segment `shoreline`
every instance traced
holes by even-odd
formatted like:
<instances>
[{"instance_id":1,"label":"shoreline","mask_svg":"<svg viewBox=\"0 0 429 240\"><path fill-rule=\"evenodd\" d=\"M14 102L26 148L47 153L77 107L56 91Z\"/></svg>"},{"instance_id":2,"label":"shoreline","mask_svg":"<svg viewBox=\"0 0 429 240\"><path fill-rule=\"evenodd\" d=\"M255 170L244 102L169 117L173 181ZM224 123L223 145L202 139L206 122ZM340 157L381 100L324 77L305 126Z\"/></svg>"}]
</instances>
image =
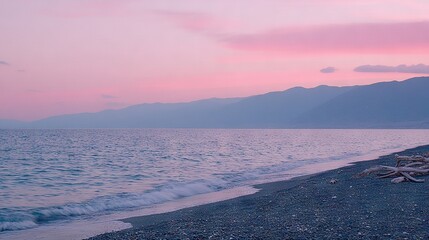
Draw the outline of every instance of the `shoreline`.
<instances>
[{"instance_id":1,"label":"shoreline","mask_svg":"<svg viewBox=\"0 0 429 240\"><path fill-rule=\"evenodd\" d=\"M260 190L256 193L218 202L186 208L172 212L122 219L121 221L132 224L133 228L103 234L90 238L94 240L115 239L187 239L260 239L264 238L275 239L306 239L310 238L331 239L364 239L368 238L387 239L425 239L429 237L429 203L425 194L429 191L429 176L419 177L427 180L424 184L410 183L391 184L389 179L376 179L372 176L361 178L353 178L356 174L369 167L380 164L394 165L393 153L373 160L361 161L336 169L294 178L289 180L253 185ZM429 144L399 152L405 155L429 152ZM336 184L329 184L330 179L339 179Z\"/></svg>"}]
</instances>

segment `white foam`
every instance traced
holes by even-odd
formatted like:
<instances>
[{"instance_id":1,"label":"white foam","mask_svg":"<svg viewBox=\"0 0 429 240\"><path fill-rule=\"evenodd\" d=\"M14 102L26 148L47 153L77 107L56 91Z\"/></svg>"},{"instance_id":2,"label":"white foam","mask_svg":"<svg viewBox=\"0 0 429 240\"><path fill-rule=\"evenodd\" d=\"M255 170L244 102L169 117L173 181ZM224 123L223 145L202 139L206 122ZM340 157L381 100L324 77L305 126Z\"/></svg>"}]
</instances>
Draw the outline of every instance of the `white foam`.
<instances>
[{"instance_id":1,"label":"white foam","mask_svg":"<svg viewBox=\"0 0 429 240\"><path fill-rule=\"evenodd\" d=\"M25 231L21 239L25 239L25 234L34 232L35 236L45 236L40 239L46 238L45 232L49 232L54 229L57 237L61 233L55 230L59 229L64 229L66 235L63 239L69 239L69 235L74 235L73 231L69 231L65 228L54 224L53 228L50 223L56 220L68 220L72 217L81 216L88 216L93 217L120 210L128 211L134 209L145 208L149 208L154 205L170 202L184 198L197 195L214 192L226 187L226 182L220 179L213 179L209 180L203 180L186 183L176 183L161 187L159 189L139 194L126 194L96 198L87 202L70 204L59 206L32 210L25 212L21 212L11 213L6 216L12 220L0 222L0 238L10 231L29 229L31 231ZM106 231L110 231L122 229L129 225L124 226L120 224L110 223L115 219L110 218L108 223L104 222L88 221L92 224L87 223L79 226L80 230L84 226L92 226L83 232L74 227L66 226L80 233L89 235L100 234ZM113 226L106 228L105 224ZM21 219L16 219L19 215Z\"/></svg>"},{"instance_id":2,"label":"white foam","mask_svg":"<svg viewBox=\"0 0 429 240\"><path fill-rule=\"evenodd\" d=\"M23 220L25 221L7 222L0 222L0 232L3 231L7 231L20 230L24 229L33 228L37 226L38 225L34 222L30 220Z\"/></svg>"},{"instance_id":3,"label":"white foam","mask_svg":"<svg viewBox=\"0 0 429 240\"><path fill-rule=\"evenodd\" d=\"M116 213L108 215L100 216L90 220L78 220L66 223L56 224L49 224L35 228L22 231L0 233L0 238L4 237L5 239L16 240L26 239L43 240L50 240L63 239L76 240L90 237L109 232L122 230L132 227L131 224L119 221L119 219L156 214L174 211L195 206L217 202L255 193L259 190L252 187L246 186L244 187L239 187L216 192L212 192L183 198L176 201L171 201L160 204L156 204L149 208L145 208L133 211Z\"/></svg>"},{"instance_id":4,"label":"white foam","mask_svg":"<svg viewBox=\"0 0 429 240\"><path fill-rule=\"evenodd\" d=\"M211 180L197 181L189 183L168 185L154 191L138 194L131 194L111 196L102 197L91 200L87 202L63 205L65 206L50 207L43 209L37 209L34 213L37 222L46 222L56 220L67 219L68 217L90 215L101 213L108 211L132 209L132 208L143 207L174 200L195 195L212 192L224 188L226 184L226 182L220 179L213 179Z\"/></svg>"}]
</instances>

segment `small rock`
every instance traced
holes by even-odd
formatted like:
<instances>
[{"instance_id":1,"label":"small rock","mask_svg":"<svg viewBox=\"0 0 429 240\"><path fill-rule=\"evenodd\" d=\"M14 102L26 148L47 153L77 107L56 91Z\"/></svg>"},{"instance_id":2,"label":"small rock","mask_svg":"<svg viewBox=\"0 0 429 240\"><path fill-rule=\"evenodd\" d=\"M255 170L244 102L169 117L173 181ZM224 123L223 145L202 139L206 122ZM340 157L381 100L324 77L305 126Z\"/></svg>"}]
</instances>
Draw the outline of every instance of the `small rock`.
<instances>
[{"instance_id":1,"label":"small rock","mask_svg":"<svg viewBox=\"0 0 429 240\"><path fill-rule=\"evenodd\" d=\"M338 179L332 179L328 182L331 184L336 184L338 181Z\"/></svg>"}]
</instances>

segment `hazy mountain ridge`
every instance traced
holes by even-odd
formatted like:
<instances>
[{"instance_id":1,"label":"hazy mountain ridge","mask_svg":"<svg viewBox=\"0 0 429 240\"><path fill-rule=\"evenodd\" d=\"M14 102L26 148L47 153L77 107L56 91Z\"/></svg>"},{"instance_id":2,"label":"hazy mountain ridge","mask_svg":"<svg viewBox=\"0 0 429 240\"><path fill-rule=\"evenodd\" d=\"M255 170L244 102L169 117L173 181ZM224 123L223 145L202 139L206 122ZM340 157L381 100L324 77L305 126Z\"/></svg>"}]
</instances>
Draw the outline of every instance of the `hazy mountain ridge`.
<instances>
[{"instance_id":1,"label":"hazy mountain ridge","mask_svg":"<svg viewBox=\"0 0 429 240\"><path fill-rule=\"evenodd\" d=\"M294 118L308 111L317 106L322 102L325 102L338 96L352 89L354 87L329 87L324 85L309 89L300 87L292 88L288 90L280 92L271 92L266 94L253 96L246 98L239 102L229 105L222 109L220 115L229 117L222 119L227 123L227 127L262 128L279 128L290 127Z\"/></svg>"},{"instance_id":2,"label":"hazy mountain ridge","mask_svg":"<svg viewBox=\"0 0 429 240\"><path fill-rule=\"evenodd\" d=\"M95 113L84 113L55 116L27 123L12 121L0 120L0 128L166 128L429 128L429 107L425 106L429 103L429 77L419 77L403 81L383 82L368 85L344 87L319 86L314 88L295 87L285 91L268 93L244 98L216 99L209 99L185 103L166 103L140 104L117 110L107 110Z\"/></svg>"},{"instance_id":3,"label":"hazy mountain ridge","mask_svg":"<svg viewBox=\"0 0 429 240\"><path fill-rule=\"evenodd\" d=\"M126 108L117 110L107 110L95 113L89 113L75 114L56 116L32 122L29 126L37 128L131 128L146 127L150 128L187 127L204 127L200 124L209 121L208 114L223 106L233 103L240 100L240 98L235 99L208 99L186 103L164 103L142 104L130 106ZM193 117L198 115L202 115L197 119Z\"/></svg>"},{"instance_id":4,"label":"hazy mountain ridge","mask_svg":"<svg viewBox=\"0 0 429 240\"><path fill-rule=\"evenodd\" d=\"M316 108L298 117L295 121L294 127L336 128L400 128L413 127L417 128L426 126L429 119L429 96L428 92L429 86L429 77L411 78L401 82L396 81L388 82L383 82L357 87L346 93L322 104Z\"/></svg>"}]
</instances>

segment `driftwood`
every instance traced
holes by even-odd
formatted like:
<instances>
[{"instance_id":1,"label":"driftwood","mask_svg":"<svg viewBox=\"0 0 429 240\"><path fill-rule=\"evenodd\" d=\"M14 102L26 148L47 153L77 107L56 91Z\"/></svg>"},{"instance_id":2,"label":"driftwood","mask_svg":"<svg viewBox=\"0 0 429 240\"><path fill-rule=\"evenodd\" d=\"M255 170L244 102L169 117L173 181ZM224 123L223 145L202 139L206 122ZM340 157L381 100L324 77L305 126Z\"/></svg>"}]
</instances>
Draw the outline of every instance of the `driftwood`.
<instances>
[{"instance_id":1,"label":"driftwood","mask_svg":"<svg viewBox=\"0 0 429 240\"><path fill-rule=\"evenodd\" d=\"M381 165L372 167L361 172L358 176L366 176L372 174L377 174L378 178L382 178L395 177L390 181L393 183L398 183L406 181L416 182L419 183L424 182L424 179L419 179L414 176L425 175L429 174L429 158L428 153L424 155L403 156L395 155L396 164L394 167L390 166L385 166Z\"/></svg>"}]
</instances>

